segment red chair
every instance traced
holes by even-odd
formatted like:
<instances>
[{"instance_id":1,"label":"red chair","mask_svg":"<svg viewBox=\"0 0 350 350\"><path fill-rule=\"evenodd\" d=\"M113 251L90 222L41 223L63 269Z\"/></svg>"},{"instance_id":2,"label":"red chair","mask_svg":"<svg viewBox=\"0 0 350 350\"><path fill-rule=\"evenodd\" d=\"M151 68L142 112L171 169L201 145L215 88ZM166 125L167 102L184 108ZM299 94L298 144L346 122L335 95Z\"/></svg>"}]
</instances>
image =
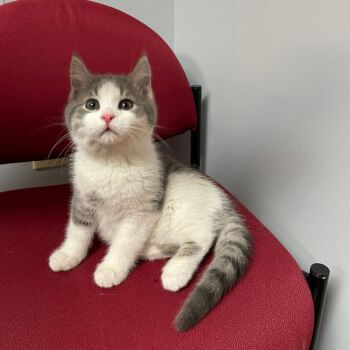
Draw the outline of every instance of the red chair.
<instances>
[{"instance_id":1,"label":"red chair","mask_svg":"<svg viewBox=\"0 0 350 350\"><path fill-rule=\"evenodd\" d=\"M0 349L18 349L286 349L314 349L329 271L324 265L315 264L306 278L290 254L264 226L238 202L236 206L245 218L253 236L254 252L247 274L213 311L208 314L196 327L185 333L177 333L172 324L176 314L195 282L180 292L174 293L163 290L159 279L163 261L141 262L124 283L107 291L93 284L92 275L94 268L103 255L105 248L97 242L86 260L70 272L54 273L47 267L48 256L62 240L67 219L70 190L69 185L62 185L11 191L0 193L0 281ZM46 128L53 121L62 122L62 111L69 92L69 63L73 51L79 53L93 72L129 72L142 52L147 52L153 72L153 84L159 109L159 127L156 134L165 139L192 129L192 165L198 167L200 163L200 117L201 91L199 86L191 88L179 63L170 49L158 35L137 20L115 9L84 0L26 0L0 6L0 94L1 98L0 139L0 163L5 163L45 159L62 130L61 126ZM63 150L65 144L56 147L50 156L56 158Z\"/></svg>"}]
</instances>

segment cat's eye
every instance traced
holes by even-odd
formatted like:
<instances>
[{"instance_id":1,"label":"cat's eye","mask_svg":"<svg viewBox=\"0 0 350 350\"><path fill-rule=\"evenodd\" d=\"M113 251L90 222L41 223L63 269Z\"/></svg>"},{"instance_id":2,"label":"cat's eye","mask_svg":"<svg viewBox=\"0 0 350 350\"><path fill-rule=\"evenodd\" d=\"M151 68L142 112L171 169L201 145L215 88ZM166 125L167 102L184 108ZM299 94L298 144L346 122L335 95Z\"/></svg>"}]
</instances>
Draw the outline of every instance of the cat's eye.
<instances>
[{"instance_id":1,"label":"cat's eye","mask_svg":"<svg viewBox=\"0 0 350 350\"><path fill-rule=\"evenodd\" d=\"M134 105L133 101L132 101L129 99L124 99L119 102L118 108L122 110L130 110L132 109Z\"/></svg>"},{"instance_id":2,"label":"cat's eye","mask_svg":"<svg viewBox=\"0 0 350 350\"><path fill-rule=\"evenodd\" d=\"M89 110L98 110L99 108L99 102L95 99L90 99L86 102L85 107Z\"/></svg>"}]
</instances>

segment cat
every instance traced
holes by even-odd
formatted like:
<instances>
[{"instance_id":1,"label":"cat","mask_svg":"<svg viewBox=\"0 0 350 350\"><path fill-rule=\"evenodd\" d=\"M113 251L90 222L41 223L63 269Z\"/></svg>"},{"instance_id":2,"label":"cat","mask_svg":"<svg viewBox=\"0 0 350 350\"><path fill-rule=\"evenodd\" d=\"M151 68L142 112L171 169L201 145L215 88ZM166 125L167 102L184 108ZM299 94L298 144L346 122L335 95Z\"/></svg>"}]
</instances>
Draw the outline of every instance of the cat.
<instances>
[{"instance_id":1,"label":"cat","mask_svg":"<svg viewBox=\"0 0 350 350\"><path fill-rule=\"evenodd\" d=\"M129 75L95 75L90 72L80 57L74 54L71 61L70 73L71 89L64 114L67 128L74 145L72 172L73 195L71 203L69 220L64 241L49 257L49 266L54 271L64 271L74 268L85 258L95 231L109 247L107 253L94 272L94 282L101 287L108 288L119 284L124 281L139 259L151 259L170 258L163 267L161 281L165 290L176 291L186 286L206 254L214 245L214 256L197 285L191 293L175 319L175 328L179 331L186 331L199 322L220 300L244 273L251 256L251 242L250 235L242 219L236 212L228 196L215 184L203 174L180 163L159 151L152 135L157 119L157 108L151 84L151 69L146 55L141 57Z\"/></svg>"}]
</instances>

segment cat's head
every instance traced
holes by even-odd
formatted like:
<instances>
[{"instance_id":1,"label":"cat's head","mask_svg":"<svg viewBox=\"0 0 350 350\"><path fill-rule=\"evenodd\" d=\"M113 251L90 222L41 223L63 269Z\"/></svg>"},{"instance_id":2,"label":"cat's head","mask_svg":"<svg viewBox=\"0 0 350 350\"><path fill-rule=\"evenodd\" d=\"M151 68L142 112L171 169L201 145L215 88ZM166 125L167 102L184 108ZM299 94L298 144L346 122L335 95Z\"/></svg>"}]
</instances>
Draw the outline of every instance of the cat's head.
<instances>
[{"instance_id":1,"label":"cat's head","mask_svg":"<svg viewBox=\"0 0 350 350\"><path fill-rule=\"evenodd\" d=\"M88 150L114 149L128 143L135 143L146 138L150 138L156 122L156 108L151 83L151 72L147 57L142 55L131 74L125 75L92 75L78 56L73 55L70 70L71 90L68 103L65 110L65 120L73 142L81 148Z\"/></svg>"}]
</instances>

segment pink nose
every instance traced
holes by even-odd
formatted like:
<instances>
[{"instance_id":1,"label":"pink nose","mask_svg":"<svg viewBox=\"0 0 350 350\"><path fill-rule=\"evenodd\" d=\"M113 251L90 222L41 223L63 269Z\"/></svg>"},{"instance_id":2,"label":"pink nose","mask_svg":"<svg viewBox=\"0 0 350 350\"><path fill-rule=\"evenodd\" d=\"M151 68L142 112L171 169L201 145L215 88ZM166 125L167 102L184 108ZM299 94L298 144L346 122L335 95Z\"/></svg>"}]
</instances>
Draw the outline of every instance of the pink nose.
<instances>
[{"instance_id":1,"label":"pink nose","mask_svg":"<svg viewBox=\"0 0 350 350\"><path fill-rule=\"evenodd\" d=\"M103 114L101 118L105 121L108 126L111 122L114 117L115 119L115 116L111 114Z\"/></svg>"}]
</instances>

